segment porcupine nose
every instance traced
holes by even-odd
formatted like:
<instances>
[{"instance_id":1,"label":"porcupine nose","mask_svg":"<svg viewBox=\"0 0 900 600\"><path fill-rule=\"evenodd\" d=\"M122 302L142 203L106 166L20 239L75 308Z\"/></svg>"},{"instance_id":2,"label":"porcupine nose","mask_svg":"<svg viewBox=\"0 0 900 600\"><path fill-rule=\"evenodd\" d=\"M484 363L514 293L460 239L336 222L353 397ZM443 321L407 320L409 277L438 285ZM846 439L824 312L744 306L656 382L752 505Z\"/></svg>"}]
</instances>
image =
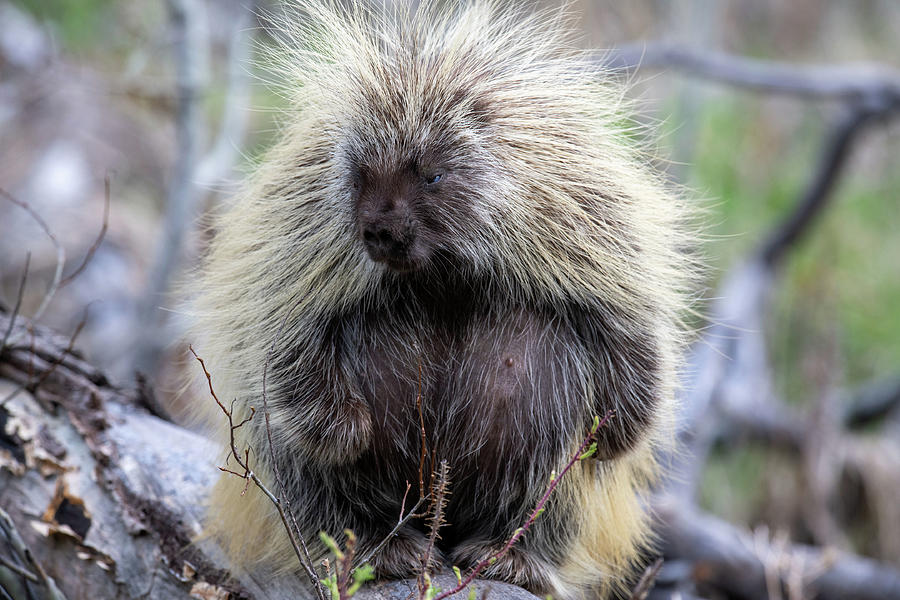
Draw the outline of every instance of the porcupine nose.
<instances>
[{"instance_id":1,"label":"porcupine nose","mask_svg":"<svg viewBox=\"0 0 900 600\"><path fill-rule=\"evenodd\" d=\"M389 263L402 262L407 259L410 243L412 236L408 217L403 206L392 202L385 202L375 210L365 211L361 216L361 237L371 258L376 261Z\"/></svg>"},{"instance_id":2,"label":"porcupine nose","mask_svg":"<svg viewBox=\"0 0 900 600\"><path fill-rule=\"evenodd\" d=\"M375 222L363 228L363 240L371 256L376 260L380 260L393 257L400 258L405 251L405 244L395 229L382 223Z\"/></svg>"}]
</instances>

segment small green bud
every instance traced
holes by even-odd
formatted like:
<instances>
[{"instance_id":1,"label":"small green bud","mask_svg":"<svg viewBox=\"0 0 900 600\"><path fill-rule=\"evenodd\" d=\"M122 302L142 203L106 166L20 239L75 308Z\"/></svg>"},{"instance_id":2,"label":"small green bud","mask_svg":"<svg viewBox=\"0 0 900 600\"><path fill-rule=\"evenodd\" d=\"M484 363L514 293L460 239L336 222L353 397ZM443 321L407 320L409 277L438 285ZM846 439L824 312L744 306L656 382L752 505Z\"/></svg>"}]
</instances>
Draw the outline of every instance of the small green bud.
<instances>
[{"instance_id":1,"label":"small green bud","mask_svg":"<svg viewBox=\"0 0 900 600\"><path fill-rule=\"evenodd\" d=\"M592 456L597 452L597 443L593 442L578 458L578 460L583 460Z\"/></svg>"},{"instance_id":2,"label":"small green bud","mask_svg":"<svg viewBox=\"0 0 900 600\"><path fill-rule=\"evenodd\" d=\"M335 556L339 561L344 559L344 554L338 546L336 541L332 538L324 531L320 531L319 535L320 539L323 543Z\"/></svg>"}]
</instances>

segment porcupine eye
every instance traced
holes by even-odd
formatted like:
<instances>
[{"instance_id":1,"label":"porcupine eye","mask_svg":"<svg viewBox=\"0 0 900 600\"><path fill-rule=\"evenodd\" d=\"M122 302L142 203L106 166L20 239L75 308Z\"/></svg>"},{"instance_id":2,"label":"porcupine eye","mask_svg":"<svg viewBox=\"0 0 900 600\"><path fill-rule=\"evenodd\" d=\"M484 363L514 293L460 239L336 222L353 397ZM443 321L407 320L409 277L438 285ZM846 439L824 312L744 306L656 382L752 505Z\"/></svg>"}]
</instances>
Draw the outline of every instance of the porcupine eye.
<instances>
[{"instance_id":1,"label":"porcupine eye","mask_svg":"<svg viewBox=\"0 0 900 600\"><path fill-rule=\"evenodd\" d=\"M433 185L441 181L443 177L443 173L436 173L432 175L427 177L426 178L426 185Z\"/></svg>"}]
</instances>

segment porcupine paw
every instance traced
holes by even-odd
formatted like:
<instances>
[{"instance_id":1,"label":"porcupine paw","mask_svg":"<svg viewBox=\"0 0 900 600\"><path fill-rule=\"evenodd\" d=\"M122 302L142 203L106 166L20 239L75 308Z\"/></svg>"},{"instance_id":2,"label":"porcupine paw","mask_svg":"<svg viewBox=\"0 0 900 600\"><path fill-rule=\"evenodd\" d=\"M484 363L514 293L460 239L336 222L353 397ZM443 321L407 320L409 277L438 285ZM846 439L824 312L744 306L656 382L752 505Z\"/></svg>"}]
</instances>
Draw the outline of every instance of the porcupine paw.
<instances>
[{"instance_id":1,"label":"porcupine paw","mask_svg":"<svg viewBox=\"0 0 900 600\"><path fill-rule=\"evenodd\" d=\"M480 577L497 580L520 586L540 596L554 591L559 587L555 585L558 568L533 552L529 552L520 548L512 547L500 558L484 570ZM473 568L483 560L487 559L502 549L504 544L484 540L464 542L455 548L451 556L451 562L464 571Z\"/></svg>"},{"instance_id":2,"label":"porcupine paw","mask_svg":"<svg viewBox=\"0 0 900 600\"><path fill-rule=\"evenodd\" d=\"M428 549L428 541L424 534L414 529L404 529L388 541L386 545L372 560L378 578L408 578L417 576L421 572L423 561ZM439 573L444 567L443 557L439 549L433 547L431 551L431 559L429 563L429 573Z\"/></svg>"},{"instance_id":3,"label":"porcupine paw","mask_svg":"<svg viewBox=\"0 0 900 600\"><path fill-rule=\"evenodd\" d=\"M368 446L371 438L372 422L370 411L363 402L347 402L332 412L321 411L318 422L311 423L306 433L305 445L309 452L325 464L341 464L350 462L359 456Z\"/></svg>"}]
</instances>

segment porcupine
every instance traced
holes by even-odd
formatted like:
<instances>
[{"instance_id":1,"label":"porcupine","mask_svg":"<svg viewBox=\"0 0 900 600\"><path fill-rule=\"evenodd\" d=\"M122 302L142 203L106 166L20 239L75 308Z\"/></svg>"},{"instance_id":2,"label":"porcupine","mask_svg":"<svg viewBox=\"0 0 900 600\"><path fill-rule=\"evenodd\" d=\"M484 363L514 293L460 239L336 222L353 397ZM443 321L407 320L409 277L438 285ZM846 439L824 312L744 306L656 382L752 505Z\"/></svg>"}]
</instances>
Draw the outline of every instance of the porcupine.
<instances>
[{"instance_id":1,"label":"porcupine","mask_svg":"<svg viewBox=\"0 0 900 600\"><path fill-rule=\"evenodd\" d=\"M526 14L498 1L471 0L454 7L430 2L386 11L328 1L303 0L295 18L280 21L284 40L266 59L281 74L291 107L279 141L265 156L236 201L216 219L214 240L197 276L194 341L211 370L221 398L236 398L236 419L261 406L265 371L276 464L315 561L325 555L316 535L321 529L338 538L347 527L358 536L360 554L372 549L396 524L408 482L417 483L421 445L416 399L420 397L430 464L445 459L453 471L452 491L438 545L439 559L466 569L500 547L526 519L556 470L577 448L595 415L616 414L600 431L597 457L575 464L530 532L484 575L559 598L579 598L588 590L613 591L628 574L650 537L643 497L657 470L656 451L669 443L690 265L681 248L689 244L683 200L666 185L627 135L622 85L573 48L562 12ZM258 562L298 568L276 512L260 493L240 494L245 482L226 473L212 493L209 527L245 569ZM420 567L426 541L423 524L412 520L373 559L380 577L411 577ZM251 447L256 471L273 483L264 421L257 417L238 431L238 447ZM225 418L204 395L198 408L228 441Z\"/></svg>"}]
</instances>

